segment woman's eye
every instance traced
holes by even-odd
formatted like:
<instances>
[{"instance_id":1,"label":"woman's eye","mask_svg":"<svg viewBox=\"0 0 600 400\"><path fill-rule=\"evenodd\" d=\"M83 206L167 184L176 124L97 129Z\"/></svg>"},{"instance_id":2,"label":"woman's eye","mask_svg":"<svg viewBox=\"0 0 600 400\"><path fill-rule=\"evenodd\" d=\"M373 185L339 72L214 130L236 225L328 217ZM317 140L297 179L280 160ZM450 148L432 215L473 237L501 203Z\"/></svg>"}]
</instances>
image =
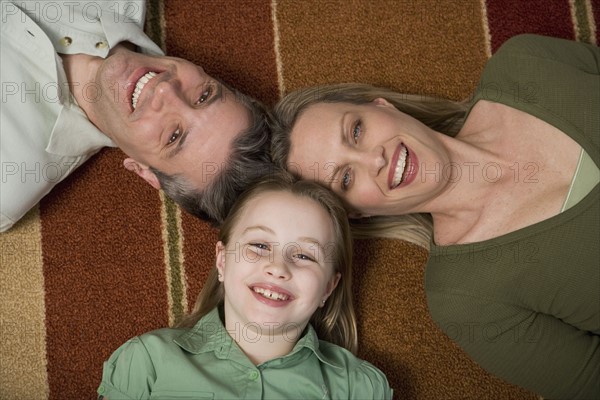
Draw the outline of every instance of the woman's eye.
<instances>
[{"instance_id":1,"label":"woman's eye","mask_svg":"<svg viewBox=\"0 0 600 400\"><path fill-rule=\"evenodd\" d=\"M355 143L357 143L362 131L362 125L360 121L357 121L354 126L352 132L353 138Z\"/></svg>"},{"instance_id":2,"label":"woman's eye","mask_svg":"<svg viewBox=\"0 0 600 400\"><path fill-rule=\"evenodd\" d=\"M179 128L177 128L172 134L168 141L168 144L171 144L177 140L177 139L181 134L181 132Z\"/></svg>"},{"instance_id":3,"label":"woman's eye","mask_svg":"<svg viewBox=\"0 0 600 400\"><path fill-rule=\"evenodd\" d=\"M201 94L196 103L198 105L203 103L207 101L212 93L212 88L209 88L204 91Z\"/></svg>"},{"instance_id":4,"label":"woman's eye","mask_svg":"<svg viewBox=\"0 0 600 400\"><path fill-rule=\"evenodd\" d=\"M351 182L351 170L349 169L347 169L344 173L342 177L341 185L343 190L347 190Z\"/></svg>"}]
</instances>

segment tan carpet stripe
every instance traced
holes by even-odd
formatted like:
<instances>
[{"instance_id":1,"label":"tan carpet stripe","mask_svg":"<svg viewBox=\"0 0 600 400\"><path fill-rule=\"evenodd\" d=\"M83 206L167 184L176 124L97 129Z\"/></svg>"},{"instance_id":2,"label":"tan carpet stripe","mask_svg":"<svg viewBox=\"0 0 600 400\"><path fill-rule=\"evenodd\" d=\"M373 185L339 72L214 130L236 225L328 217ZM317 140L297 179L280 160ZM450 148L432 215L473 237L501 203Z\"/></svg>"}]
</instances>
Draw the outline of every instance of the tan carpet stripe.
<instances>
[{"instance_id":1,"label":"tan carpet stripe","mask_svg":"<svg viewBox=\"0 0 600 400\"><path fill-rule=\"evenodd\" d=\"M185 277L182 249L183 236L181 225L181 211L175 203L161 192L162 207L161 216L163 223L162 233L165 252L165 268L168 291L169 317L169 325L172 326L183 314L187 309L187 299L185 291L184 275Z\"/></svg>"},{"instance_id":2,"label":"tan carpet stripe","mask_svg":"<svg viewBox=\"0 0 600 400\"><path fill-rule=\"evenodd\" d=\"M283 74L283 66L281 58L280 43L280 38L279 25L277 13L277 0L271 0L272 19L274 36L274 44L275 58L277 70L277 79L280 99L286 93L285 86L285 82Z\"/></svg>"},{"instance_id":3,"label":"tan carpet stripe","mask_svg":"<svg viewBox=\"0 0 600 400\"><path fill-rule=\"evenodd\" d=\"M9 232L0 234L0 398L4 400L39 399L46 399L49 393L47 369L43 263L42 258L41 226L39 216L39 210L36 206L18 223Z\"/></svg>"}]
</instances>

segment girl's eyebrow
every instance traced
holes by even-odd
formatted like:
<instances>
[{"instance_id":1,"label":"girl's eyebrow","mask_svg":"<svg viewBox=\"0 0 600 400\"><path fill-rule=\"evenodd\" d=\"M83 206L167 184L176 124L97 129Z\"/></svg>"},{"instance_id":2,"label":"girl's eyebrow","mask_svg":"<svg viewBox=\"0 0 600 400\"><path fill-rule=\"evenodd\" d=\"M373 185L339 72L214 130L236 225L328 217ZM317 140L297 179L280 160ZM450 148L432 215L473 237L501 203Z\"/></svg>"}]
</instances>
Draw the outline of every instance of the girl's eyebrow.
<instances>
[{"instance_id":1,"label":"girl's eyebrow","mask_svg":"<svg viewBox=\"0 0 600 400\"><path fill-rule=\"evenodd\" d=\"M242 234L245 234L250 231L257 230L264 231L266 232L274 235L275 233L273 230L263 225L253 225L255 226L250 226L243 230Z\"/></svg>"},{"instance_id":2,"label":"girl's eyebrow","mask_svg":"<svg viewBox=\"0 0 600 400\"><path fill-rule=\"evenodd\" d=\"M310 243L315 245L321 253L321 254L325 254L325 249L324 247L317 239L310 237L303 236L298 238L299 241L304 242Z\"/></svg>"}]
</instances>

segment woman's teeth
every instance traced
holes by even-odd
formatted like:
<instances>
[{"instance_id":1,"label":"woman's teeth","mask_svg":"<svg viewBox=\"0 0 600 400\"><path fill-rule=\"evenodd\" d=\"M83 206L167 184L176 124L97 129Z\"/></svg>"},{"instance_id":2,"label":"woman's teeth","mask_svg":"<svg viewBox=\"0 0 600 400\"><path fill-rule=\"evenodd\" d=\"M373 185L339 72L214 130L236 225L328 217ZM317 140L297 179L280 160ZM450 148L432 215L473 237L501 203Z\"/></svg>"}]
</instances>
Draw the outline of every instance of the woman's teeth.
<instances>
[{"instance_id":1,"label":"woman's teeth","mask_svg":"<svg viewBox=\"0 0 600 400\"><path fill-rule=\"evenodd\" d=\"M132 99L131 101L133 109L135 110L137 106L138 99L144 87L153 77L157 76L157 73L150 71L140 78L137 82L135 86L135 88L132 95Z\"/></svg>"},{"instance_id":2,"label":"woman's teeth","mask_svg":"<svg viewBox=\"0 0 600 400\"><path fill-rule=\"evenodd\" d=\"M403 174L405 169L408 155L408 149L403 145L401 145L400 153L398 159L392 183L392 189L399 185L402 181Z\"/></svg>"},{"instance_id":3,"label":"woman's teeth","mask_svg":"<svg viewBox=\"0 0 600 400\"><path fill-rule=\"evenodd\" d=\"M256 287L252 289L254 290L254 292L259 294L266 298L273 300L286 301L289 297L289 296L285 294L274 292L270 290Z\"/></svg>"}]
</instances>

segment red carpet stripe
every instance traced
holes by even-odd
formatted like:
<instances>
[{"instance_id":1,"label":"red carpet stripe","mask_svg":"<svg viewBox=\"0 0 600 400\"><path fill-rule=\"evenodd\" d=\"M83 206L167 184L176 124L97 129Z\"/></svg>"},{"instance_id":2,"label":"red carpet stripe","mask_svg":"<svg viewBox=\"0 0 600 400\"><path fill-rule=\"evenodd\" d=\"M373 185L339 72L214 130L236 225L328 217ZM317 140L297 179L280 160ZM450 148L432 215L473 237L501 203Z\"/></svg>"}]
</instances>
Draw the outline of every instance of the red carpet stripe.
<instances>
[{"instance_id":1,"label":"red carpet stripe","mask_svg":"<svg viewBox=\"0 0 600 400\"><path fill-rule=\"evenodd\" d=\"M158 193L139 178L122 167L123 154L117 150L106 150L87 163L43 200L41 208L46 308L48 375L50 398L61 399L95 398L95 390L100 382L102 367L101 360L105 359L129 337L167 324L167 303L161 238ZM86 370L85 379L80 375Z\"/></svg>"},{"instance_id":2,"label":"red carpet stripe","mask_svg":"<svg viewBox=\"0 0 600 400\"><path fill-rule=\"evenodd\" d=\"M487 11L492 43L492 52L494 52L510 37L523 33L533 33L575 40L571 16L570 6L568 0L557 1L539 0L524 1L520 0L487 0Z\"/></svg>"}]
</instances>

